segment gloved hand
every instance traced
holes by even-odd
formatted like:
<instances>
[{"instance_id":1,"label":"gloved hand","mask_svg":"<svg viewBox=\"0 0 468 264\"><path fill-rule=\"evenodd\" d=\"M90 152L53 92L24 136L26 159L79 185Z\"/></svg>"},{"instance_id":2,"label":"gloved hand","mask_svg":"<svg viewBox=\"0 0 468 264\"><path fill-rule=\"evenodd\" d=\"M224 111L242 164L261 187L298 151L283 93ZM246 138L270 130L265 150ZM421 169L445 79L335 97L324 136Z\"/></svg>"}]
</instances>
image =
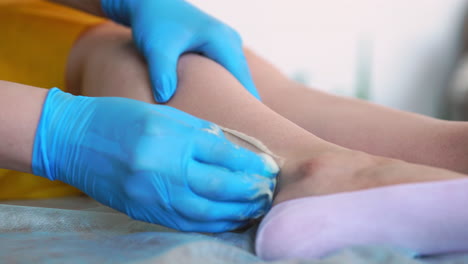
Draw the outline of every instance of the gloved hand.
<instances>
[{"instance_id":1,"label":"gloved hand","mask_svg":"<svg viewBox=\"0 0 468 264\"><path fill-rule=\"evenodd\" d=\"M177 63L180 55L187 52L193 52L200 53L216 61L230 71L251 94L260 99L251 76L242 47L241 37L233 29L203 12L184 0L101 0L102 9L107 16L117 22L132 27L134 41L136 45L146 58L149 67L150 77L156 101L160 103L165 103L174 95L177 85Z\"/></svg>"},{"instance_id":2,"label":"gloved hand","mask_svg":"<svg viewBox=\"0 0 468 264\"><path fill-rule=\"evenodd\" d=\"M263 158L247 150L236 146L227 140L217 126L168 106L153 105L125 98L97 98L74 96L54 88L48 93L35 137L32 166L34 174L53 180L59 180L76 187L98 201L127 214L134 219L160 224L183 231L214 232L228 231L242 226L251 218L259 217L269 208L277 171L269 167Z\"/></svg>"}]
</instances>

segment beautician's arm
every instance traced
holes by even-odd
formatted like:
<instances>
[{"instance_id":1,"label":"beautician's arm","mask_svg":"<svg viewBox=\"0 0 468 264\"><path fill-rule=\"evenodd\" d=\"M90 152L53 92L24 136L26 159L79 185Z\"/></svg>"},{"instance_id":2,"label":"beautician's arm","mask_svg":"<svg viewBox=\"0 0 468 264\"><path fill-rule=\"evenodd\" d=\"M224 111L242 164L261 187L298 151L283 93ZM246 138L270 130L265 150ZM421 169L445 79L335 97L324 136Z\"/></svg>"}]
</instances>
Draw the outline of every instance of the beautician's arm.
<instances>
[{"instance_id":1,"label":"beautician's arm","mask_svg":"<svg viewBox=\"0 0 468 264\"><path fill-rule=\"evenodd\" d=\"M53 180L58 180L78 188L99 202L122 212L135 219L163 225L185 231L212 232L222 232L235 229L248 223L248 219L256 217L265 212L271 203L271 196L278 171L267 164L264 158L229 142L217 126L168 106L154 105L124 98L110 97L95 98L68 94L56 88L49 90L0 81L0 168L12 169L27 172ZM214 135L207 129L216 129L220 132ZM223 193L213 192L214 188L222 189Z\"/></svg>"},{"instance_id":2,"label":"beautician's arm","mask_svg":"<svg viewBox=\"0 0 468 264\"><path fill-rule=\"evenodd\" d=\"M31 172L31 165L33 144L37 125L39 121L44 100L47 94L47 90L38 88L4 81L0 81L0 168L10 169L25 172Z\"/></svg>"}]
</instances>

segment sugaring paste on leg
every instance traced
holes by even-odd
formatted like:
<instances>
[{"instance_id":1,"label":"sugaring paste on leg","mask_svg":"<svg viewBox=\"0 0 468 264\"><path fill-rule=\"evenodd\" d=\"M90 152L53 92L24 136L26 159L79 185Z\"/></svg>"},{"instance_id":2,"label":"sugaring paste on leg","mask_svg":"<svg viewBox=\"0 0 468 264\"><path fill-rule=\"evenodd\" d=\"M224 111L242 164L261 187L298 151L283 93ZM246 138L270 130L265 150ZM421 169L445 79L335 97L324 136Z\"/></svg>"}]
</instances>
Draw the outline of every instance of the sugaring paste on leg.
<instances>
[{"instance_id":1,"label":"sugaring paste on leg","mask_svg":"<svg viewBox=\"0 0 468 264\"><path fill-rule=\"evenodd\" d=\"M270 167L269 171L280 171L280 167L282 163L282 159L278 156L274 154L259 140L255 138L242 133L235 130L217 126L215 126L220 128L221 131L217 131L216 129L212 130L212 133L219 134L223 131L226 138L233 143L239 146L250 150L260 155L264 159L266 164ZM275 193L270 191L267 185L264 192L269 194L271 202ZM276 185L276 179L275 181Z\"/></svg>"}]
</instances>

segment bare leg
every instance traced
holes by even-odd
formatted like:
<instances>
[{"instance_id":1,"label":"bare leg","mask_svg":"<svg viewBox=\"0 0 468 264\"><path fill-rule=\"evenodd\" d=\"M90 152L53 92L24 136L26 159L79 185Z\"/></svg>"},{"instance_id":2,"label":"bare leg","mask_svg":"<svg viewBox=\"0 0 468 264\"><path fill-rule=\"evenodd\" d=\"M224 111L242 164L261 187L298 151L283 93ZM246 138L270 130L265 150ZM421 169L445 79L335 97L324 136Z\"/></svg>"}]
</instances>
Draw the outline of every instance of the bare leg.
<instances>
[{"instance_id":1,"label":"bare leg","mask_svg":"<svg viewBox=\"0 0 468 264\"><path fill-rule=\"evenodd\" d=\"M468 174L468 141L466 136L468 132L468 123L444 121L416 114L396 110L380 106L360 100L336 96L306 87L289 79L269 63L246 49L247 58L256 84L263 99L263 103L279 114L283 116L315 135L325 140L347 148L363 151L371 154L404 160L410 162L444 168Z\"/></svg>"},{"instance_id":2,"label":"bare leg","mask_svg":"<svg viewBox=\"0 0 468 264\"><path fill-rule=\"evenodd\" d=\"M468 123L444 121L416 114L396 110L359 100L337 96L309 88L288 79L269 63L250 52L246 51L250 67L256 84L265 104L278 113L317 136L327 141L349 148L364 151L372 154L401 159L406 161L450 169L466 173L468 172Z\"/></svg>"},{"instance_id":3,"label":"bare leg","mask_svg":"<svg viewBox=\"0 0 468 264\"><path fill-rule=\"evenodd\" d=\"M279 185L280 190L275 202L306 196L326 194L400 183L452 179L464 176L453 172L416 165L390 159L373 156L360 152L348 150L320 139L272 110L254 98L223 68L212 61L196 55L186 55L181 58L179 65L179 83L177 93L169 105L199 117L242 132L259 139L276 154L284 159ZM125 29L110 24L93 30L80 40L72 52L68 77L69 83L82 87L81 93L91 96L116 96L127 97L147 102L154 103L144 62L132 46L130 33Z\"/></svg>"}]
</instances>

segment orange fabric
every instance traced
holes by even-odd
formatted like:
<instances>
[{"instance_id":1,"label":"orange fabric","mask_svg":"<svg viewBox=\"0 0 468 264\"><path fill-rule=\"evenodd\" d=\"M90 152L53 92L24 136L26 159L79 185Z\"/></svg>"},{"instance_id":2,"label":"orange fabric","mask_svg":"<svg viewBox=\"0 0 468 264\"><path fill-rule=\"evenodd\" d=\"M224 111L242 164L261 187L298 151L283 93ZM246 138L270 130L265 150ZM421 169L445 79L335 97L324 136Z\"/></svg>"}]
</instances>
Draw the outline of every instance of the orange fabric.
<instances>
[{"instance_id":1,"label":"orange fabric","mask_svg":"<svg viewBox=\"0 0 468 264\"><path fill-rule=\"evenodd\" d=\"M68 55L79 35L89 27L98 24L104 20L63 6L40 0L0 0L0 79L44 88L59 87L65 90L65 73ZM27 199L56 197L80 194L78 190L60 182L55 182L39 177L24 173L0 169L0 199Z\"/></svg>"}]
</instances>

